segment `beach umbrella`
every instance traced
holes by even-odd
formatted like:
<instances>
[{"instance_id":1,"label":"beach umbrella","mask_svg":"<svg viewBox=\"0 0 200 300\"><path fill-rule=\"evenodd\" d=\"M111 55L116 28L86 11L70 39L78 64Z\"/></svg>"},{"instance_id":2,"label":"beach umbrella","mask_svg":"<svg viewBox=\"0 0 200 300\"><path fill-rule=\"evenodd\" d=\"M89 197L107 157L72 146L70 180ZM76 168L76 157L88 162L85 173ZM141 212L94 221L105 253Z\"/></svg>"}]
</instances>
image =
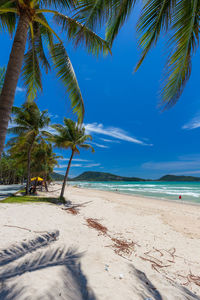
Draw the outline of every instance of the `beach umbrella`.
<instances>
[{"instance_id":1,"label":"beach umbrella","mask_svg":"<svg viewBox=\"0 0 200 300\"><path fill-rule=\"evenodd\" d=\"M43 181L43 178L39 177L35 177L30 179L32 180L30 181L35 181L35 180L39 181Z\"/></svg>"}]
</instances>

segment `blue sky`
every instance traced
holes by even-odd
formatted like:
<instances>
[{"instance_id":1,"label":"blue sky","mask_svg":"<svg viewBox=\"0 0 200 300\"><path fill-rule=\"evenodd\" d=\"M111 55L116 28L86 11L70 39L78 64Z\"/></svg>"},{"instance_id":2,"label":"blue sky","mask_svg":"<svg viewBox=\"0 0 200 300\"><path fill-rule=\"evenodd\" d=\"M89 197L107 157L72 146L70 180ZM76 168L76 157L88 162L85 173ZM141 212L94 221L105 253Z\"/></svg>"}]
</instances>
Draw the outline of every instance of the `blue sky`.
<instances>
[{"instance_id":1,"label":"blue sky","mask_svg":"<svg viewBox=\"0 0 200 300\"><path fill-rule=\"evenodd\" d=\"M139 57L135 28L135 17L133 14L121 31L114 44L111 56L96 58L89 55L81 48L75 50L71 46L66 44L67 50L74 67L84 99L86 112L84 122L86 129L93 137L94 154L84 151L73 160L70 176L75 176L84 171L100 171L113 173L126 176L137 176L145 178L157 178L166 174L180 174L200 176L200 99L199 76L200 62L198 52L194 57L193 62L192 75L179 102L170 110L163 112L158 108L159 98L159 89L162 77L162 72L166 59L166 41L164 37L151 52L137 73L133 74L134 67ZM64 117L73 117L71 111L68 97L64 92L62 85L55 77L53 72L43 77L43 92L38 98L37 103L41 110L48 109L52 117L52 123L61 123ZM12 45L12 39L7 35L1 33L1 38L3 45L0 50L0 65L6 65ZM57 153L63 155L64 159L60 161L60 166L55 170L64 174L70 152L57 149ZM19 82L14 105L21 105L25 100L25 93L20 82Z\"/></svg>"}]
</instances>

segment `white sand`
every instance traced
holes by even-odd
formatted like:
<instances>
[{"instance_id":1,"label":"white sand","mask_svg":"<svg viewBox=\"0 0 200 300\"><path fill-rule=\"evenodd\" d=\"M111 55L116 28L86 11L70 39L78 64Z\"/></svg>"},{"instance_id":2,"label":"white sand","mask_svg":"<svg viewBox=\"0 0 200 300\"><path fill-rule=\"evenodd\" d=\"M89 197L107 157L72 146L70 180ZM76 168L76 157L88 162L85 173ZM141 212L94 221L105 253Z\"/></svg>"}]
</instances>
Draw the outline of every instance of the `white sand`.
<instances>
[{"instance_id":1,"label":"white sand","mask_svg":"<svg viewBox=\"0 0 200 300\"><path fill-rule=\"evenodd\" d=\"M0 299L38 300L42 299L105 300L129 300L146 299L169 300L200 299L200 278L193 276L200 276L200 206L183 204L118 194L116 193L67 187L66 198L74 204L82 204L89 201L84 207L80 207L79 214L75 216L63 210L62 206L41 203L33 204L0 204L0 235L1 239L0 266ZM136 243L131 256L123 253L118 254L114 252L112 237L132 241ZM86 225L86 218L94 218L108 229L108 235L103 235ZM30 243L29 241L35 239L40 235L59 231L59 236L55 242L53 236L47 246L41 247L44 240L40 240ZM3 253L3 249L8 249L13 245L17 246L9 253ZM47 194L51 197L59 195L59 191ZM21 228L4 226L7 225L26 228L30 231ZM83 253L78 259L74 254ZM57 190L59 185L54 185L52 189ZM24 242L24 248L19 248L22 242Z\"/></svg>"}]
</instances>

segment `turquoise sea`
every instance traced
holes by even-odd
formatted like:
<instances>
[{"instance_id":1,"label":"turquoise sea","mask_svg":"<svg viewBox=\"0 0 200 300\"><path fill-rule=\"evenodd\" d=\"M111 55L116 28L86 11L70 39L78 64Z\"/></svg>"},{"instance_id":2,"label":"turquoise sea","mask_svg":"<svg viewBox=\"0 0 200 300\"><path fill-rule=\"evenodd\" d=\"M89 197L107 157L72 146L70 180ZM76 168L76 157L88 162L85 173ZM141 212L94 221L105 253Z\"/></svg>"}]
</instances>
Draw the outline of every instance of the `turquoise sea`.
<instances>
[{"instance_id":1,"label":"turquoise sea","mask_svg":"<svg viewBox=\"0 0 200 300\"><path fill-rule=\"evenodd\" d=\"M85 188L101 190L112 191L121 193L125 194L138 195L149 197L164 199L187 202L200 203L200 182L153 182L155 181L147 182L79 182L70 182L70 184L81 187ZM180 194L182 199L179 199Z\"/></svg>"}]
</instances>

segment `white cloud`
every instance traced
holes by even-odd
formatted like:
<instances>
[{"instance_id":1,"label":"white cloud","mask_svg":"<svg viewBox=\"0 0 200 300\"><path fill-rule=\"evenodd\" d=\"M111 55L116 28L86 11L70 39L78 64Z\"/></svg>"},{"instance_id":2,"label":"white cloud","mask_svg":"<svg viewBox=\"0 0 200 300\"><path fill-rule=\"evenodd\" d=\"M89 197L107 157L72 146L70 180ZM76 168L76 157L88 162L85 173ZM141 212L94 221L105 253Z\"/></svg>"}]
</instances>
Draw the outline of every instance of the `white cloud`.
<instances>
[{"instance_id":1,"label":"white cloud","mask_svg":"<svg viewBox=\"0 0 200 300\"><path fill-rule=\"evenodd\" d=\"M96 143L97 142L91 142L90 140L89 144L91 144L101 148L109 148L109 146L104 145Z\"/></svg>"},{"instance_id":2,"label":"white cloud","mask_svg":"<svg viewBox=\"0 0 200 300\"><path fill-rule=\"evenodd\" d=\"M195 161L187 160L189 161L183 160L184 161L179 160L181 161L173 161L155 162L147 162L143 164L142 163L142 168L152 170L158 170L166 172L172 172L182 170L187 172L188 170L189 169L194 170L200 168L200 160L193 160Z\"/></svg>"},{"instance_id":3,"label":"white cloud","mask_svg":"<svg viewBox=\"0 0 200 300\"><path fill-rule=\"evenodd\" d=\"M61 171L57 168L55 168L54 171L55 172L59 174L64 175L65 173L65 171Z\"/></svg>"},{"instance_id":4,"label":"white cloud","mask_svg":"<svg viewBox=\"0 0 200 300\"><path fill-rule=\"evenodd\" d=\"M26 89L18 86L17 85L16 92L24 92L25 90Z\"/></svg>"},{"instance_id":5,"label":"white cloud","mask_svg":"<svg viewBox=\"0 0 200 300\"><path fill-rule=\"evenodd\" d=\"M59 117L56 113L55 115L51 113L49 113L49 117L52 119L55 119Z\"/></svg>"},{"instance_id":6,"label":"white cloud","mask_svg":"<svg viewBox=\"0 0 200 300\"><path fill-rule=\"evenodd\" d=\"M200 174L200 170L197 170L193 171L184 171L184 175L191 175ZM176 172L173 174L178 175L183 175L183 172Z\"/></svg>"},{"instance_id":7,"label":"white cloud","mask_svg":"<svg viewBox=\"0 0 200 300\"><path fill-rule=\"evenodd\" d=\"M102 138L100 138L102 141L110 143L120 143L120 141L113 140Z\"/></svg>"},{"instance_id":8,"label":"white cloud","mask_svg":"<svg viewBox=\"0 0 200 300\"><path fill-rule=\"evenodd\" d=\"M85 164L73 163L72 162L71 167L75 167L88 168L96 167L102 165L99 163L91 163L84 165ZM58 165L60 166L55 168L59 169L67 168L68 165L66 164L62 164L64 165Z\"/></svg>"},{"instance_id":9,"label":"white cloud","mask_svg":"<svg viewBox=\"0 0 200 300\"><path fill-rule=\"evenodd\" d=\"M142 141L135 138L127 134L123 129L115 127L104 127L104 125L102 124L92 123L90 124L84 124L85 129L88 134L93 133L101 134L115 138L119 140L121 140L125 141L142 145L148 145ZM151 145L149 144L148 144L149 146Z\"/></svg>"},{"instance_id":10,"label":"white cloud","mask_svg":"<svg viewBox=\"0 0 200 300\"><path fill-rule=\"evenodd\" d=\"M83 159L79 159L78 157L78 159L74 158L73 161L82 162L90 162L90 160ZM69 158L59 158L59 160L64 161L69 161Z\"/></svg>"},{"instance_id":11,"label":"white cloud","mask_svg":"<svg viewBox=\"0 0 200 300\"><path fill-rule=\"evenodd\" d=\"M68 164L62 164L64 165L60 165L57 167L58 169L67 168Z\"/></svg>"},{"instance_id":12,"label":"white cloud","mask_svg":"<svg viewBox=\"0 0 200 300\"><path fill-rule=\"evenodd\" d=\"M50 126L47 126L41 130L43 130L46 131L52 134L56 134L58 132L56 130L49 125ZM51 125L53 125L52 123Z\"/></svg>"},{"instance_id":13,"label":"white cloud","mask_svg":"<svg viewBox=\"0 0 200 300\"><path fill-rule=\"evenodd\" d=\"M84 167L88 168L95 167L102 165L99 163L92 163L94 164L89 164L86 166Z\"/></svg>"},{"instance_id":14,"label":"white cloud","mask_svg":"<svg viewBox=\"0 0 200 300\"><path fill-rule=\"evenodd\" d=\"M17 124L11 121L9 121L8 127L9 129L15 127L16 125Z\"/></svg>"},{"instance_id":15,"label":"white cloud","mask_svg":"<svg viewBox=\"0 0 200 300\"><path fill-rule=\"evenodd\" d=\"M100 166L100 163L92 163L87 165L79 164L73 164L70 166L74 167L89 168Z\"/></svg>"},{"instance_id":16,"label":"white cloud","mask_svg":"<svg viewBox=\"0 0 200 300\"><path fill-rule=\"evenodd\" d=\"M190 130L195 129L200 127L200 115L199 115L195 117L183 126L182 125L182 129L185 129Z\"/></svg>"}]
</instances>

